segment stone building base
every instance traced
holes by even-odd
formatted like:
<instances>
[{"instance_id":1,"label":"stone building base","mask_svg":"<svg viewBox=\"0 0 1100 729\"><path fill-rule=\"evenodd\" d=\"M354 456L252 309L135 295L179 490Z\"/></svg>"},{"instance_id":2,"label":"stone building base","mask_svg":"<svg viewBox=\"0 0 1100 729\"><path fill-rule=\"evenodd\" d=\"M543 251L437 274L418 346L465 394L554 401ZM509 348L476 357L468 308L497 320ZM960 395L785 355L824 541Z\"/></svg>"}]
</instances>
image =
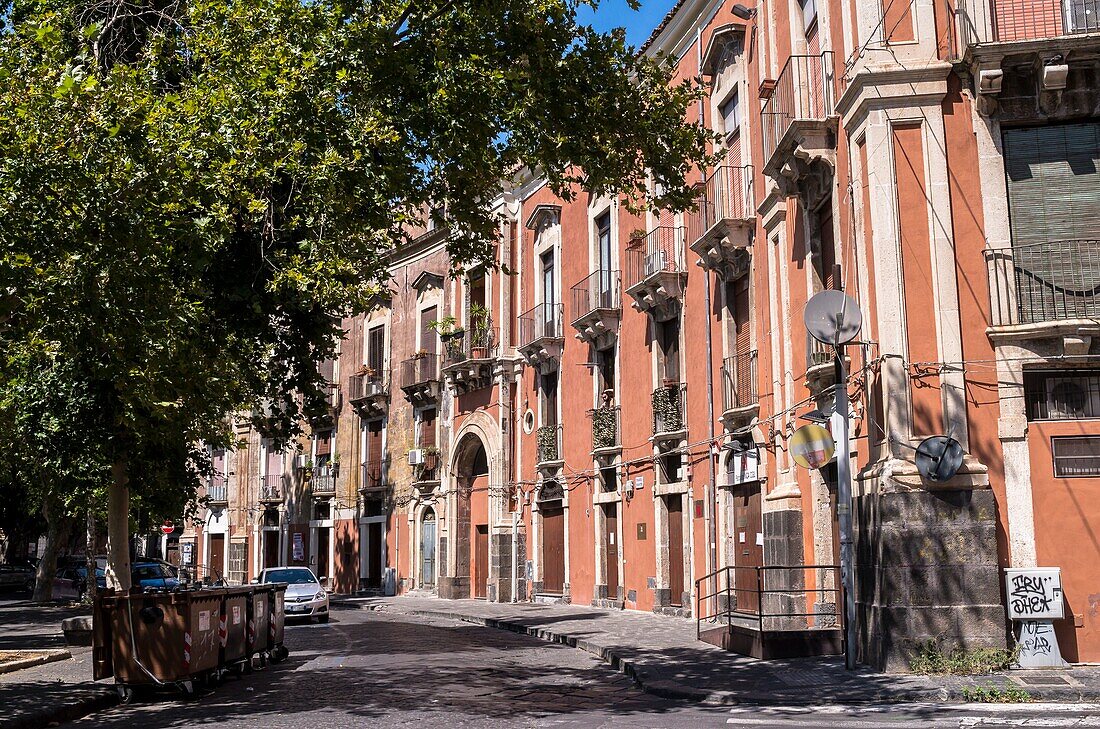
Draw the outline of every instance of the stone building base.
<instances>
[{"instance_id":1,"label":"stone building base","mask_svg":"<svg viewBox=\"0 0 1100 729\"><path fill-rule=\"evenodd\" d=\"M1001 602L1000 569L997 557L996 499L990 488L928 491L923 489L869 494L856 499L856 568L860 661L882 671L907 671L915 649L922 643L936 639L946 651L955 648L1004 647L1006 643L1005 613Z\"/></svg>"}]
</instances>

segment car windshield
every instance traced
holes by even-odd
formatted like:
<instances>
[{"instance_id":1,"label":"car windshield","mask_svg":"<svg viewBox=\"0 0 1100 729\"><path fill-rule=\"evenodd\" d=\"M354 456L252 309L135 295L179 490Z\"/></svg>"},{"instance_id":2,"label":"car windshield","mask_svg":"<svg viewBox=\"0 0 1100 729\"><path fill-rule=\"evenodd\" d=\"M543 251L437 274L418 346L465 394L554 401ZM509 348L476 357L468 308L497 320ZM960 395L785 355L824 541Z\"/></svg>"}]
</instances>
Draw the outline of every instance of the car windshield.
<instances>
[{"instance_id":1,"label":"car windshield","mask_svg":"<svg viewBox=\"0 0 1100 729\"><path fill-rule=\"evenodd\" d=\"M162 580L173 576L159 564L153 564L151 565L141 565L133 567L132 575L132 579L143 581L144 580Z\"/></svg>"},{"instance_id":2,"label":"car windshield","mask_svg":"<svg viewBox=\"0 0 1100 729\"><path fill-rule=\"evenodd\" d=\"M278 570L270 570L265 572L263 581L269 583L279 583L300 584L317 582L311 571L307 569L280 569Z\"/></svg>"}]
</instances>

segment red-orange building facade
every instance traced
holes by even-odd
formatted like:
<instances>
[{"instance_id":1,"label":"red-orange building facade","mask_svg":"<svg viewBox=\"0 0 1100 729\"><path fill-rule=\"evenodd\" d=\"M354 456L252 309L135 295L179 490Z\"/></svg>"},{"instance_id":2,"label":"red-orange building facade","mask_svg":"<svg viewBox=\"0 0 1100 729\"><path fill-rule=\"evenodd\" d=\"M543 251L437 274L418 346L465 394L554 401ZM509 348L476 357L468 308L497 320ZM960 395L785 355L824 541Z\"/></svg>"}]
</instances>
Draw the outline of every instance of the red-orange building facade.
<instances>
[{"instance_id":1,"label":"red-orange building facade","mask_svg":"<svg viewBox=\"0 0 1100 729\"><path fill-rule=\"evenodd\" d=\"M232 578L244 580L269 564L309 564L341 593L386 588L501 601L544 600L685 615L713 614L717 600L734 601L745 612L809 613L822 625L837 611L836 469L800 470L790 457L790 435L813 410L830 412L835 374L831 354L808 337L801 317L806 300L822 289L841 288L858 302L865 326L849 349L855 483L857 595L862 660L875 666L904 669L907 646L937 636L969 646L1006 644L1005 567L1060 566L1068 616L1055 624L1063 654L1070 661L1100 661L1100 347L1093 344L1100 304L1100 120L1100 24L1084 4L1065 1L765 0L752 9L714 0L681 0L644 48L678 58L680 77L702 77L710 96L687 113L722 138L721 163L699 173L696 211L632 215L620 201L584 194L563 202L532 172L521 173L494 204L502 219L496 262L507 267L450 276L443 229L430 230L393 255L391 295L367 315L347 320L339 360L332 364L334 420L293 454L269 454L259 435L241 426L242 447L227 454L205 527L183 534L192 561L219 563ZM952 435L968 453L957 476L944 484L924 481L914 465L914 446L935 433Z\"/></svg>"}]
</instances>

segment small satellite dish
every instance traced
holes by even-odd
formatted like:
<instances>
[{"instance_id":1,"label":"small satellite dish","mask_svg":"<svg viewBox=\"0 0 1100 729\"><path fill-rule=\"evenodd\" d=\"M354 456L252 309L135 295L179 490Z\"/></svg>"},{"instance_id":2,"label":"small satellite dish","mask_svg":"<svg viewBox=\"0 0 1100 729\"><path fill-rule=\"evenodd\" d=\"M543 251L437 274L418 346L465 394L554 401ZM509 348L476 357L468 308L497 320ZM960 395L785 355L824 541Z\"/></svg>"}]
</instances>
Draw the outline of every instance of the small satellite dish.
<instances>
[{"instance_id":1,"label":"small satellite dish","mask_svg":"<svg viewBox=\"0 0 1100 729\"><path fill-rule=\"evenodd\" d=\"M790 443L791 454L796 464L806 469L817 469L823 467L831 461L835 450L835 443L829 430L818 424L811 423L799 427L792 435Z\"/></svg>"},{"instance_id":2,"label":"small satellite dish","mask_svg":"<svg viewBox=\"0 0 1100 729\"><path fill-rule=\"evenodd\" d=\"M964 451L960 443L952 437L939 435L926 438L916 447L915 463L920 474L924 479L934 482L945 482L954 477L963 463Z\"/></svg>"},{"instance_id":3,"label":"small satellite dish","mask_svg":"<svg viewBox=\"0 0 1100 729\"><path fill-rule=\"evenodd\" d=\"M819 342L832 345L846 344L856 338L860 331L862 323L862 316L858 306L854 300L839 290L826 290L814 295L807 303L804 310L804 322L809 333Z\"/></svg>"}]
</instances>

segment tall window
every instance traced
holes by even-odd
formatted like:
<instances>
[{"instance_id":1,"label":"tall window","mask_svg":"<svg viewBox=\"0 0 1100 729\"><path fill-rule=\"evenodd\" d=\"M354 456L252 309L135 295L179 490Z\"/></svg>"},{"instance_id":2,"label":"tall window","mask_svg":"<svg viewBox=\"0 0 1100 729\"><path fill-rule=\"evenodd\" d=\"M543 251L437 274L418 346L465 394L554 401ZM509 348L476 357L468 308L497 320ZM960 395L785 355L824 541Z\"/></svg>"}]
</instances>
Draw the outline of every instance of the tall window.
<instances>
[{"instance_id":1,"label":"tall window","mask_svg":"<svg viewBox=\"0 0 1100 729\"><path fill-rule=\"evenodd\" d=\"M558 421L558 370L554 370L540 375L540 386L542 402L542 421L543 425L557 425Z\"/></svg>"},{"instance_id":2,"label":"tall window","mask_svg":"<svg viewBox=\"0 0 1100 729\"><path fill-rule=\"evenodd\" d=\"M659 352L659 373L664 383L672 384L680 382L679 359L679 345L680 327L679 316L667 321L657 323L657 336Z\"/></svg>"},{"instance_id":3,"label":"tall window","mask_svg":"<svg viewBox=\"0 0 1100 729\"><path fill-rule=\"evenodd\" d=\"M598 261L600 276L600 299L599 304L601 308L610 308L613 304L613 256L610 212L608 211L597 217L595 221L597 233Z\"/></svg>"},{"instance_id":4,"label":"tall window","mask_svg":"<svg viewBox=\"0 0 1100 729\"><path fill-rule=\"evenodd\" d=\"M614 399L616 368L614 346L596 351L596 372L598 380L598 387L601 398L600 404L604 405L603 399L604 394L610 392L612 401Z\"/></svg>"},{"instance_id":5,"label":"tall window","mask_svg":"<svg viewBox=\"0 0 1100 729\"><path fill-rule=\"evenodd\" d=\"M739 129L741 122L741 114L738 94L736 91L718 108L723 121L723 131L727 136L732 134Z\"/></svg>"},{"instance_id":6,"label":"tall window","mask_svg":"<svg viewBox=\"0 0 1100 729\"><path fill-rule=\"evenodd\" d=\"M540 258L542 273L542 294L544 306L543 311L542 334L549 336L556 336L556 320L557 312L556 307L557 299L555 261L554 251L550 250L542 254Z\"/></svg>"},{"instance_id":7,"label":"tall window","mask_svg":"<svg viewBox=\"0 0 1100 729\"><path fill-rule=\"evenodd\" d=\"M434 355L438 352L437 345L437 335L430 325L438 319L438 307L432 306L422 310L420 317L420 326L421 332L420 349L430 355Z\"/></svg>"},{"instance_id":8,"label":"tall window","mask_svg":"<svg viewBox=\"0 0 1100 729\"><path fill-rule=\"evenodd\" d=\"M436 447L436 434L435 430L436 420L436 408L426 408L419 411L419 419L417 431L417 447L422 448Z\"/></svg>"},{"instance_id":9,"label":"tall window","mask_svg":"<svg viewBox=\"0 0 1100 729\"><path fill-rule=\"evenodd\" d=\"M378 374L383 371L384 363L385 329L383 325L373 326L368 332L367 339L366 364Z\"/></svg>"}]
</instances>

